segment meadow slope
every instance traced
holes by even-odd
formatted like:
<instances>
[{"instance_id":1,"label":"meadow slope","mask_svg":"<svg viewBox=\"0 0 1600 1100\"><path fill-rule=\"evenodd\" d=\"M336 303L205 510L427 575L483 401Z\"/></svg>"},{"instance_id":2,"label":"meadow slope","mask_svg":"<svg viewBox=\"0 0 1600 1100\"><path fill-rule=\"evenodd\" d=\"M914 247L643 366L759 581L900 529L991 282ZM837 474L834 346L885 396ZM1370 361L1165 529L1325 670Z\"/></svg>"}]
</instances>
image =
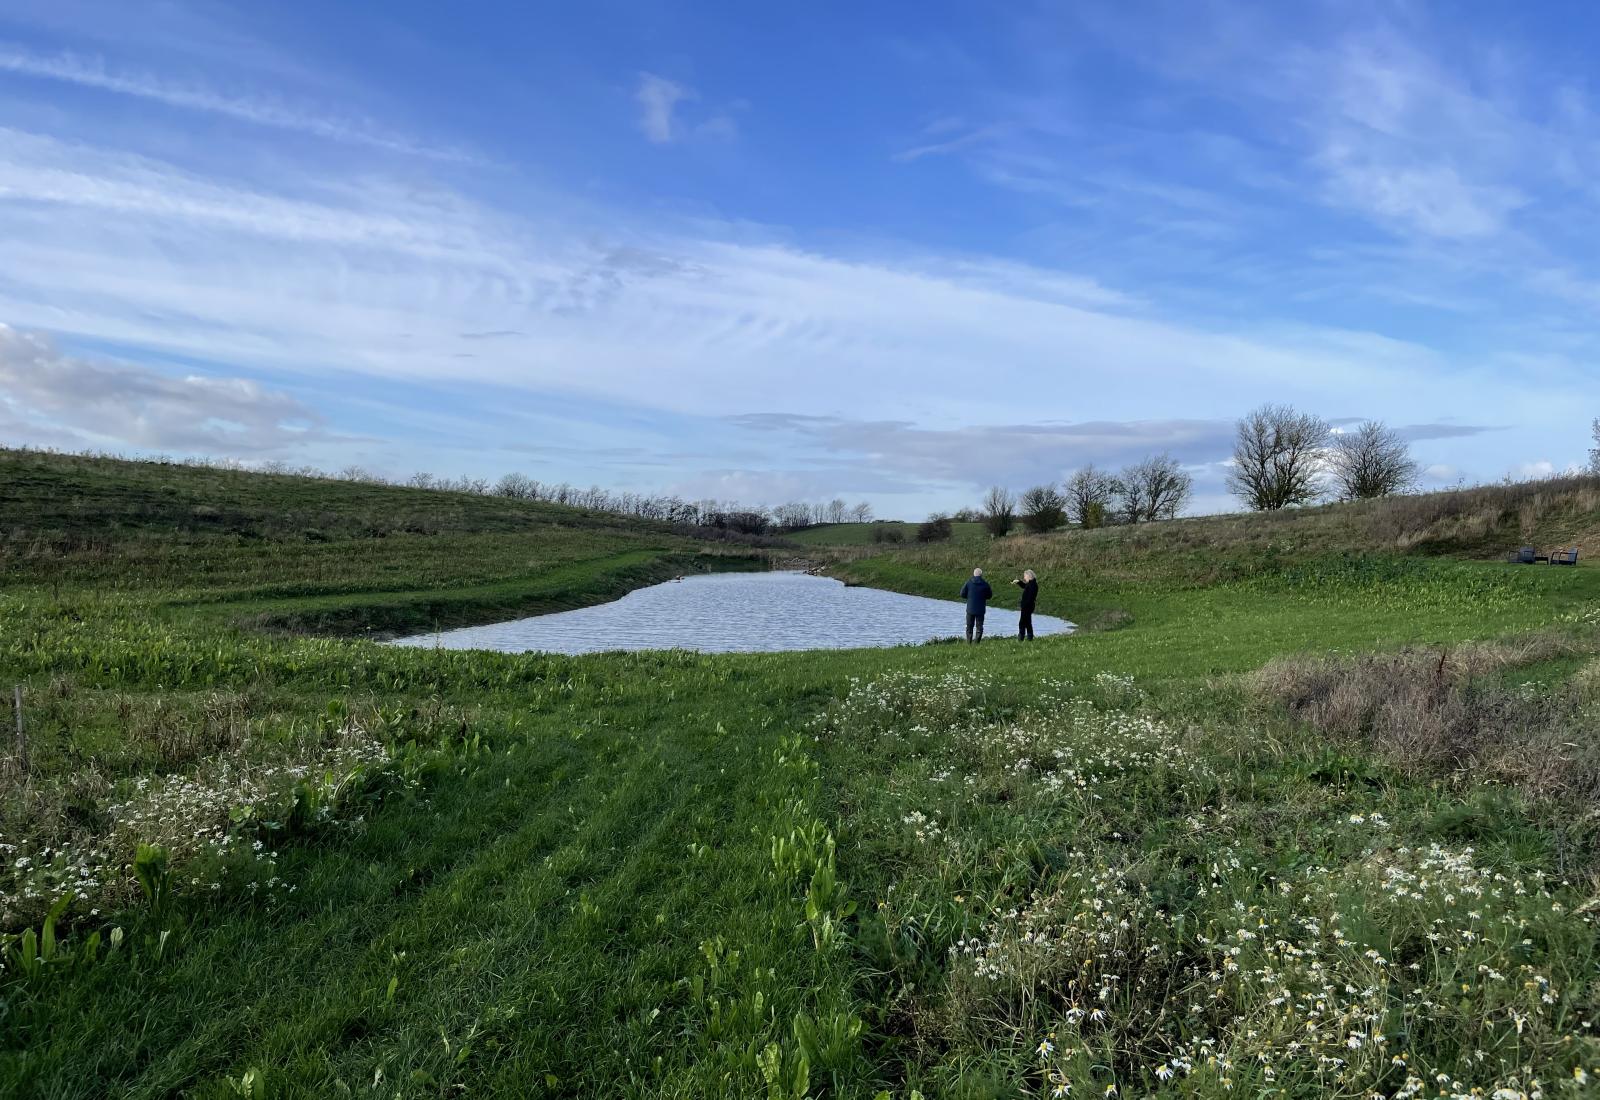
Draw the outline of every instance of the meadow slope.
<instances>
[{"instance_id":1,"label":"meadow slope","mask_svg":"<svg viewBox=\"0 0 1600 1100\"><path fill-rule=\"evenodd\" d=\"M1570 540L1596 528L1592 483L1496 503L1409 502L1411 521L1357 509L934 547L845 547L834 567L854 580L945 596L971 564L1041 570L1044 610L1087 624L1075 638L809 654L516 656L389 649L361 636L433 621L472 621L604 598L668 568L748 566L751 552L603 517L441 494L94 461L41 459L6 481L0 684L22 686L24 730L0 777L0 1096L938 1096L1093 1095L1234 1096L1588 1095L1600 1068L1596 934L1600 569L1517 568L1484 560L1509 535Z\"/></svg>"}]
</instances>

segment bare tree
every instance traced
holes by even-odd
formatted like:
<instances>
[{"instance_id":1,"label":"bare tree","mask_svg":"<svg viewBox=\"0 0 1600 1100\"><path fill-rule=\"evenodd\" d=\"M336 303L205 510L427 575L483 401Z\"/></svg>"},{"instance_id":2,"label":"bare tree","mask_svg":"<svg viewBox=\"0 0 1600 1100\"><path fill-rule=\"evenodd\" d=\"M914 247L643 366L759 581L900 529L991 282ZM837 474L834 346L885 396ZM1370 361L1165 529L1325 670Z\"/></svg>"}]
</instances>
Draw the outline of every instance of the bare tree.
<instances>
[{"instance_id":1,"label":"bare tree","mask_svg":"<svg viewBox=\"0 0 1600 1100\"><path fill-rule=\"evenodd\" d=\"M1033 533L1044 533L1060 527L1066 522L1066 500L1059 490L1048 484L1030 488L1021 495L1018 506L1022 525Z\"/></svg>"},{"instance_id":2,"label":"bare tree","mask_svg":"<svg viewBox=\"0 0 1600 1100\"><path fill-rule=\"evenodd\" d=\"M853 523L866 523L871 521L873 516L873 510L869 502L862 501L853 506L849 515Z\"/></svg>"},{"instance_id":3,"label":"bare tree","mask_svg":"<svg viewBox=\"0 0 1600 1100\"><path fill-rule=\"evenodd\" d=\"M1311 502L1321 494L1318 473L1330 431L1325 421L1311 414L1303 414L1286 405L1265 404L1237 422L1233 466L1228 476L1229 488L1255 510L1268 511Z\"/></svg>"},{"instance_id":4,"label":"bare tree","mask_svg":"<svg viewBox=\"0 0 1600 1100\"><path fill-rule=\"evenodd\" d=\"M1398 433L1377 421L1368 421L1353 430L1333 434L1327 458L1329 471L1340 498L1346 500L1371 499L1402 491L1416 484L1419 474L1418 464L1411 458L1408 445Z\"/></svg>"},{"instance_id":5,"label":"bare tree","mask_svg":"<svg viewBox=\"0 0 1600 1100\"><path fill-rule=\"evenodd\" d=\"M836 498L826 503L826 523L837 524L846 522L848 518L848 510L845 500Z\"/></svg>"},{"instance_id":6,"label":"bare tree","mask_svg":"<svg viewBox=\"0 0 1600 1100\"><path fill-rule=\"evenodd\" d=\"M1595 445L1589 452L1589 472L1595 476L1600 476L1600 418L1596 418L1592 423L1592 437Z\"/></svg>"},{"instance_id":7,"label":"bare tree","mask_svg":"<svg viewBox=\"0 0 1600 1100\"><path fill-rule=\"evenodd\" d=\"M982 505L983 522L990 535L996 537L1002 537L1009 533L1015 522L1015 501L1013 495L1002 486L993 486L985 495Z\"/></svg>"},{"instance_id":8,"label":"bare tree","mask_svg":"<svg viewBox=\"0 0 1600 1100\"><path fill-rule=\"evenodd\" d=\"M1113 500L1118 494L1117 482L1113 476L1097 469L1091 464L1075 472L1066 482L1066 506L1069 520L1085 528L1101 527L1108 518Z\"/></svg>"},{"instance_id":9,"label":"bare tree","mask_svg":"<svg viewBox=\"0 0 1600 1100\"><path fill-rule=\"evenodd\" d=\"M1164 453L1125 468L1116 480L1123 516L1128 523L1148 522L1175 517L1187 501L1192 490L1192 477L1168 454Z\"/></svg>"},{"instance_id":10,"label":"bare tree","mask_svg":"<svg viewBox=\"0 0 1600 1100\"><path fill-rule=\"evenodd\" d=\"M409 487L424 489L432 488L434 485L434 477L431 473L419 471L407 479L406 483Z\"/></svg>"}]
</instances>

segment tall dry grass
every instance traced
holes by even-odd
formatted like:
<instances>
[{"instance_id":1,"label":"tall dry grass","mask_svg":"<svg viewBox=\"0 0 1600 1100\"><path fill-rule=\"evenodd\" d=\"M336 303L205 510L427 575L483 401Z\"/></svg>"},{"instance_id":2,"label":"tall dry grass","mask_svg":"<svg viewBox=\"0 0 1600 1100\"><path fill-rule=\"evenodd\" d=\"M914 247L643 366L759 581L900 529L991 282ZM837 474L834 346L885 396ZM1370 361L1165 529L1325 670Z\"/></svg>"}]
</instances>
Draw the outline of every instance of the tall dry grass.
<instances>
[{"instance_id":1,"label":"tall dry grass","mask_svg":"<svg viewBox=\"0 0 1600 1100\"><path fill-rule=\"evenodd\" d=\"M1481 486L1446 492L1391 498L1369 506L1368 529L1376 539L1402 550L1425 548L1448 552L1502 545L1513 539L1523 542L1550 541L1596 548L1593 541L1600 533L1600 479L1589 476L1568 476L1530 481Z\"/></svg>"},{"instance_id":2,"label":"tall dry grass","mask_svg":"<svg viewBox=\"0 0 1600 1100\"><path fill-rule=\"evenodd\" d=\"M1272 662L1253 676L1251 686L1258 697L1280 705L1321 732L1375 750L1397 769L1410 774L1450 775L1509 784L1537 798L1567 799L1582 804L1590 818L1600 823L1600 660L1589 662L1576 676L1558 685L1510 683L1505 671L1554 659L1595 653L1597 640L1548 634L1515 641L1472 643L1449 649L1430 648L1339 658L1287 658Z\"/></svg>"}]
</instances>

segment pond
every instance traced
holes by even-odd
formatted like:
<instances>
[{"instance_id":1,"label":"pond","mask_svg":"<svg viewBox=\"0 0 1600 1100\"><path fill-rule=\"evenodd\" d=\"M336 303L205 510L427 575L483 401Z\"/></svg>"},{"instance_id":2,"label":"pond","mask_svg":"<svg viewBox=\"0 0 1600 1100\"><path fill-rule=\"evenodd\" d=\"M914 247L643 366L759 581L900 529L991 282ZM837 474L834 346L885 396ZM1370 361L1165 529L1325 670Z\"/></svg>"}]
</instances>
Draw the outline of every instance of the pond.
<instances>
[{"instance_id":1,"label":"pond","mask_svg":"<svg viewBox=\"0 0 1600 1100\"><path fill-rule=\"evenodd\" d=\"M571 611L399 639L393 644L425 647L578 654L608 651L679 648L713 652L750 652L893 646L961 636L964 631L964 604L842 584L833 579L792 572L699 574L637 590L613 602ZM991 607L986 616L986 637L1015 637L1018 613ZM1037 637L1072 632L1073 623L1036 613L1033 626Z\"/></svg>"}]
</instances>

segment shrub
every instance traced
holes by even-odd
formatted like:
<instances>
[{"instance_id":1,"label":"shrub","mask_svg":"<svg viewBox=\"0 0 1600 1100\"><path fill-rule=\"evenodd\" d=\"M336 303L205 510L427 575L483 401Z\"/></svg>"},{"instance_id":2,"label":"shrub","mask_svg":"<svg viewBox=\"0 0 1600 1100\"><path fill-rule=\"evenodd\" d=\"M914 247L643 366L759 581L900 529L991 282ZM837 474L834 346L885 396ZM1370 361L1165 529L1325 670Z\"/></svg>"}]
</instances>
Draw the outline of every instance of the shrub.
<instances>
[{"instance_id":1,"label":"shrub","mask_svg":"<svg viewBox=\"0 0 1600 1100\"><path fill-rule=\"evenodd\" d=\"M1090 464L1075 472L1066 482L1065 495L1068 518L1086 528L1103 527L1109 514L1111 504L1120 491L1116 480L1111 474L1100 471Z\"/></svg>"},{"instance_id":2,"label":"shrub","mask_svg":"<svg viewBox=\"0 0 1600 1100\"><path fill-rule=\"evenodd\" d=\"M983 521L989 534L994 537L1002 537L1009 533L1015 522L1015 500L1010 492L1003 487L995 486L990 489L984 498Z\"/></svg>"},{"instance_id":3,"label":"shrub","mask_svg":"<svg viewBox=\"0 0 1600 1100\"><path fill-rule=\"evenodd\" d=\"M918 526L916 537L919 543L929 543L949 540L954 532L951 518L944 515L935 514Z\"/></svg>"},{"instance_id":4,"label":"shrub","mask_svg":"<svg viewBox=\"0 0 1600 1100\"><path fill-rule=\"evenodd\" d=\"M1021 523L1029 531L1038 535L1059 528L1067 521L1066 498L1053 485L1041 485L1029 489L1023 493L1020 501Z\"/></svg>"}]
</instances>

